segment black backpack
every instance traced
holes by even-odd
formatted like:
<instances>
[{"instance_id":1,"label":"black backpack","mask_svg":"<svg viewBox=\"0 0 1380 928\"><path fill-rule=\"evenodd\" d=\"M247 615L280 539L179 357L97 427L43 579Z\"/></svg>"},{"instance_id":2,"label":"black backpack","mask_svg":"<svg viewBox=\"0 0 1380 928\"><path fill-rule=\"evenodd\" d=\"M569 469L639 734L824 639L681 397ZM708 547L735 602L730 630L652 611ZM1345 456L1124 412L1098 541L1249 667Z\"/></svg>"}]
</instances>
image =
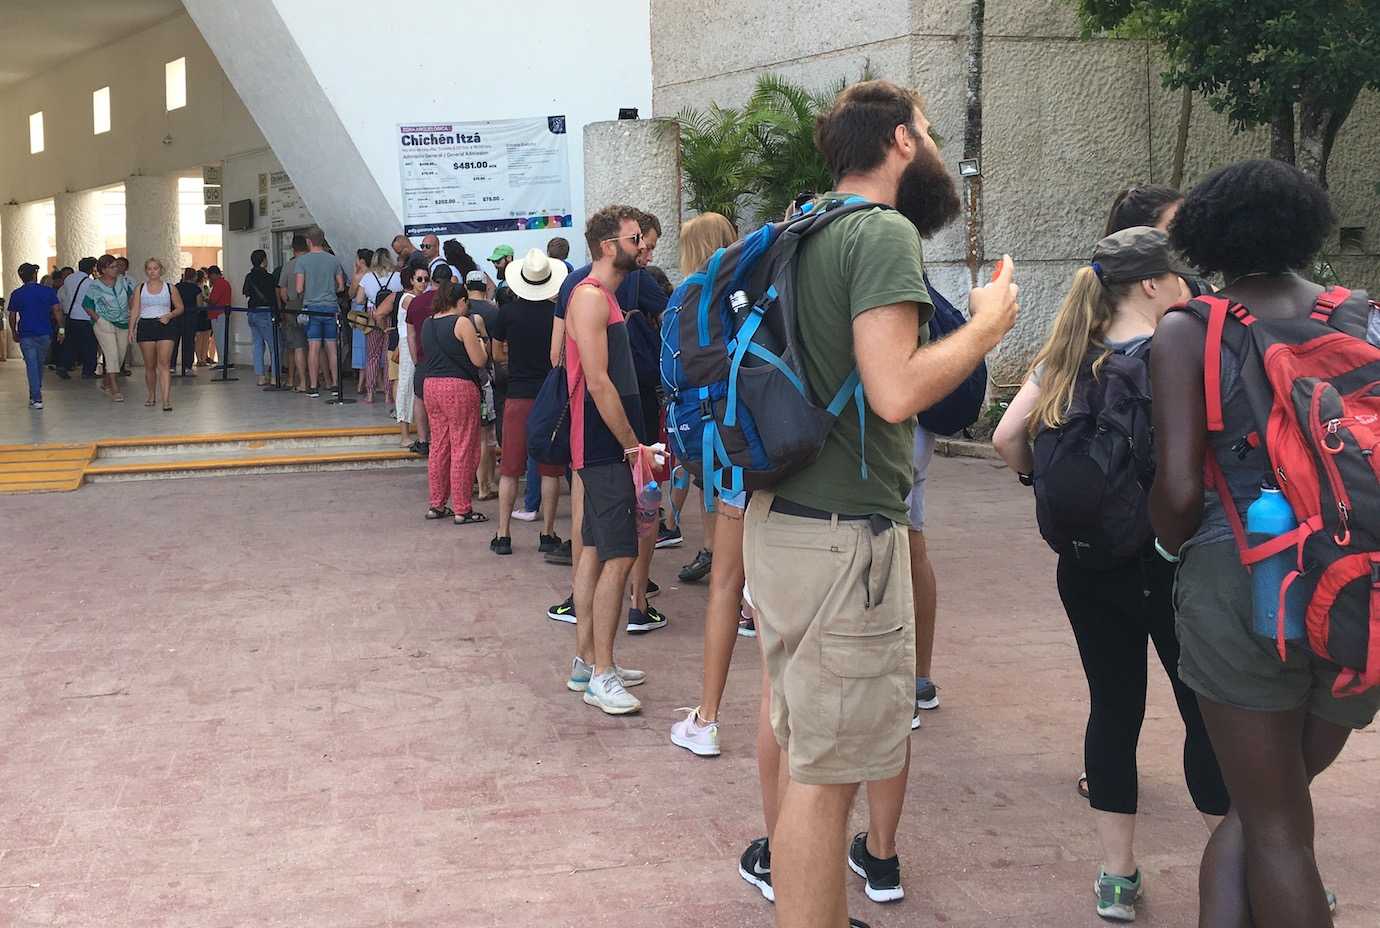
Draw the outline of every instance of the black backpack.
<instances>
[{"instance_id":1,"label":"black backpack","mask_svg":"<svg viewBox=\"0 0 1380 928\"><path fill-rule=\"evenodd\" d=\"M946 436L954 435L973 425L979 418L986 395L988 372L985 359L950 394L919 414L918 421L920 426L933 433ZM926 273L924 281L932 299L934 310L928 325L931 344L951 334L967 323L968 319L931 284Z\"/></svg>"},{"instance_id":2,"label":"black backpack","mask_svg":"<svg viewBox=\"0 0 1380 928\"><path fill-rule=\"evenodd\" d=\"M1064 424L1058 428L1042 428L1035 434L1033 479L1037 519L1041 535L1055 552L1075 558L1081 566L1097 570L1120 566L1144 554L1154 542L1147 501L1154 474L1153 436L1147 342L1140 342L1128 352L1112 352L1093 374L1093 362L1101 350L1090 352L1079 375Z\"/></svg>"}]
</instances>

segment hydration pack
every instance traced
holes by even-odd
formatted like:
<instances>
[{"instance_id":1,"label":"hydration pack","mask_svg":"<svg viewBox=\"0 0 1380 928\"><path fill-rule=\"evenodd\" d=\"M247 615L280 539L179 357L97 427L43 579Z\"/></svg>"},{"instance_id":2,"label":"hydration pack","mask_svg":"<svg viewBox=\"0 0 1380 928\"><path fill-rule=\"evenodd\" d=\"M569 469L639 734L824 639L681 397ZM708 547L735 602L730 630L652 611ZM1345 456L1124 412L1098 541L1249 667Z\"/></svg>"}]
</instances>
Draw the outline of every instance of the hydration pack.
<instances>
[{"instance_id":1,"label":"hydration pack","mask_svg":"<svg viewBox=\"0 0 1380 928\"><path fill-rule=\"evenodd\" d=\"M863 390L857 368L824 400L817 398L806 379L798 341L796 271L800 243L838 218L863 210L889 208L854 196L818 202L787 221L768 224L712 255L705 267L688 276L672 294L662 320L660 374L668 395L667 432L675 458L704 482L707 505L712 509L714 497L770 487L814 461L835 421L851 401L863 429L865 413Z\"/></svg>"}]
</instances>

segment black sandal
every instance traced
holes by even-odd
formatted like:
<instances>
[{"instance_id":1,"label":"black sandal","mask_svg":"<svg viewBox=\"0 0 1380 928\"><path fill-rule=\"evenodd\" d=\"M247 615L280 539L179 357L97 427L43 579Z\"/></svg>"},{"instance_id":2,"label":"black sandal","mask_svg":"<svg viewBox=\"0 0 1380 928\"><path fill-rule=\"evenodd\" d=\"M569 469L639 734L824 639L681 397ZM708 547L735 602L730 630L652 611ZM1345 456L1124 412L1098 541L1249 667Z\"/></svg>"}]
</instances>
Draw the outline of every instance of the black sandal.
<instances>
[{"instance_id":1,"label":"black sandal","mask_svg":"<svg viewBox=\"0 0 1380 928\"><path fill-rule=\"evenodd\" d=\"M448 506L444 506L439 508L430 508L425 515L425 520L438 520L454 516L453 510Z\"/></svg>"},{"instance_id":2,"label":"black sandal","mask_svg":"<svg viewBox=\"0 0 1380 928\"><path fill-rule=\"evenodd\" d=\"M490 521L487 516L481 512L471 511L463 515L458 515L454 517L454 524L459 525L478 524Z\"/></svg>"}]
</instances>

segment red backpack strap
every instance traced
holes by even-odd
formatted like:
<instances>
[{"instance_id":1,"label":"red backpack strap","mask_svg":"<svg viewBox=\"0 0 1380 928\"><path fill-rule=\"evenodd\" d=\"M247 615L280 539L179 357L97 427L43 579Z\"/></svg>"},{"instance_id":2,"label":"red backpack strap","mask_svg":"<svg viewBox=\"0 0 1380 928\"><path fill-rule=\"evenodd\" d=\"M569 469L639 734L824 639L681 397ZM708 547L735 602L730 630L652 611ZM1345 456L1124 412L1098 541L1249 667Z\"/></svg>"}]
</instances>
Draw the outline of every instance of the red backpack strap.
<instances>
[{"instance_id":1,"label":"red backpack strap","mask_svg":"<svg viewBox=\"0 0 1380 928\"><path fill-rule=\"evenodd\" d=\"M1223 298L1206 294L1193 301L1207 308L1206 318L1207 332L1204 351L1204 391L1206 403L1207 427L1210 433L1224 431L1221 385L1221 359L1223 335L1227 317L1233 305Z\"/></svg>"},{"instance_id":2,"label":"red backpack strap","mask_svg":"<svg viewBox=\"0 0 1380 928\"><path fill-rule=\"evenodd\" d=\"M1311 315L1313 319L1322 322L1328 322L1333 312L1351 297L1352 291L1347 288L1339 286L1335 286L1318 295L1315 302L1315 308Z\"/></svg>"}]
</instances>

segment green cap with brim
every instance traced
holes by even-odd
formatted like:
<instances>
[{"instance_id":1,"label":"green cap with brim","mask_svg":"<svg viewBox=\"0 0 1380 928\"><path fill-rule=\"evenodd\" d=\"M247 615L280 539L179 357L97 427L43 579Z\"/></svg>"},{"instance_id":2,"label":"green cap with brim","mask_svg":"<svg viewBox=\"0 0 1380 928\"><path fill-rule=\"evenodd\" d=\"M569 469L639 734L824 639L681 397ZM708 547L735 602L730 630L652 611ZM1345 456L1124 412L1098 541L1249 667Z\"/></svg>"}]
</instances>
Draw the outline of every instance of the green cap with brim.
<instances>
[{"instance_id":1,"label":"green cap with brim","mask_svg":"<svg viewBox=\"0 0 1380 928\"><path fill-rule=\"evenodd\" d=\"M491 262L496 262L504 258L514 258L514 249L509 245L504 244L495 247L488 259Z\"/></svg>"}]
</instances>

